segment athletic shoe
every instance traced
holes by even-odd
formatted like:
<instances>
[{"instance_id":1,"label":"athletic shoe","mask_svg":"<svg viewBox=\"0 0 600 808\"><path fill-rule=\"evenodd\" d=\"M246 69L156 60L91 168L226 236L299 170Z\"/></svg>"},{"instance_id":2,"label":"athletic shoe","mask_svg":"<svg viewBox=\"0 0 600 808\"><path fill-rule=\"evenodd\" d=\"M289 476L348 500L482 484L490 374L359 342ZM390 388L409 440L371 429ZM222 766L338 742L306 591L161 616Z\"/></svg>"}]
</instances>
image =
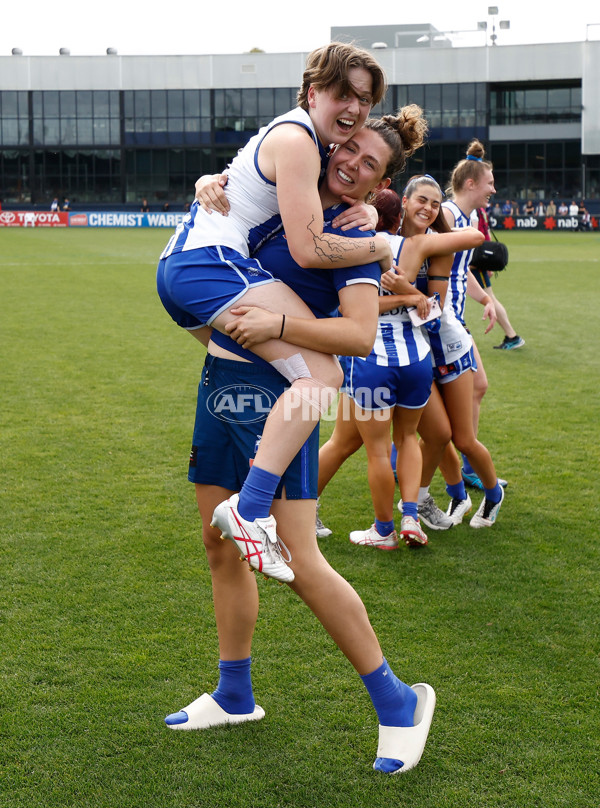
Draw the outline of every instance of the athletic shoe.
<instances>
[{"instance_id":1,"label":"athletic shoe","mask_svg":"<svg viewBox=\"0 0 600 808\"><path fill-rule=\"evenodd\" d=\"M420 526L419 522L410 516L403 516L401 523L401 529L400 534L408 547L420 547L428 544L428 538Z\"/></svg>"},{"instance_id":2,"label":"athletic shoe","mask_svg":"<svg viewBox=\"0 0 600 808\"><path fill-rule=\"evenodd\" d=\"M466 485L467 485L478 490L483 491L483 485L480 479L476 473L472 473L468 474L463 470L461 469L462 478ZM503 488L507 487L508 483L506 480L498 478L498 484Z\"/></svg>"},{"instance_id":3,"label":"athletic shoe","mask_svg":"<svg viewBox=\"0 0 600 808\"><path fill-rule=\"evenodd\" d=\"M214 510L211 526L220 528L223 538L227 538L234 542L251 568L282 582L288 583L294 580L294 572L287 566L291 559L291 555L276 533L276 523L274 517L258 518L251 522L242 518L237 509L240 495L234 494L227 500L219 504ZM284 559L281 548L286 551L288 558Z\"/></svg>"},{"instance_id":4,"label":"athletic shoe","mask_svg":"<svg viewBox=\"0 0 600 808\"><path fill-rule=\"evenodd\" d=\"M476 513L472 518L469 525L474 528L491 527L495 522L504 498L504 489L501 488L501 498L498 503L494 503L486 498L483 499Z\"/></svg>"},{"instance_id":5,"label":"athletic shoe","mask_svg":"<svg viewBox=\"0 0 600 808\"><path fill-rule=\"evenodd\" d=\"M436 504L432 495L428 494L422 503L418 505L418 514L420 521L424 522L428 527L434 530L446 530L452 527L454 524L453 520L442 511Z\"/></svg>"},{"instance_id":6,"label":"athletic shoe","mask_svg":"<svg viewBox=\"0 0 600 808\"><path fill-rule=\"evenodd\" d=\"M367 531L354 531L350 533L349 538L350 542L359 546L371 546L383 550L394 550L398 548L399 544L397 534L395 530L391 532L388 536L381 536L376 529L374 523Z\"/></svg>"},{"instance_id":7,"label":"athletic shoe","mask_svg":"<svg viewBox=\"0 0 600 808\"><path fill-rule=\"evenodd\" d=\"M519 335L515 335L515 336L511 338L505 337L503 341L500 345L494 346L495 349L504 350L510 350L518 348L523 346L526 342Z\"/></svg>"},{"instance_id":8,"label":"athletic shoe","mask_svg":"<svg viewBox=\"0 0 600 808\"><path fill-rule=\"evenodd\" d=\"M470 512L472 508L472 502L470 497L467 493L467 497L464 500L453 498L450 503L446 512L446 514L452 521L454 526L460 524L463 520L464 516Z\"/></svg>"},{"instance_id":9,"label":"athletic shoe","mask_svg":"<svg viewBox=\"0 0 600 808\"><path fill-rule=\"evenodd\" d=\"M320 518L319 511L320 505L317 499L316 516L316 534L317 538L324 538L329 537L332 533L331 529L327 528L324 524Z\"/></svg>"}]
</instances>

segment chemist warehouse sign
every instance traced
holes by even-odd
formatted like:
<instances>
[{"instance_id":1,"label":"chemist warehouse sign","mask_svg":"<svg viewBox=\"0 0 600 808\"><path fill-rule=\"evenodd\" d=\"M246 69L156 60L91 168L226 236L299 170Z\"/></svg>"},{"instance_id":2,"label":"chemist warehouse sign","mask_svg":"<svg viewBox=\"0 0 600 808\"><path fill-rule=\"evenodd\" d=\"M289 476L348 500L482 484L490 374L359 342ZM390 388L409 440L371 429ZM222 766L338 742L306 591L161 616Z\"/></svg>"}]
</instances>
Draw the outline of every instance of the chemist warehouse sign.
<instances>
[{"instance_id":1,"label":"chemist warehouse sign","mask_svg":"<svg viewBox=\"0 0 600 808\"><path fill-rule=\"evenodd\" d=\"M139 213L115 211L98 212L94 211L70 213L58 212L0 211L0 227L96 227L157 227L173 229L182 221L187 214L183 213Z\"/></svg>"}]
</instances>

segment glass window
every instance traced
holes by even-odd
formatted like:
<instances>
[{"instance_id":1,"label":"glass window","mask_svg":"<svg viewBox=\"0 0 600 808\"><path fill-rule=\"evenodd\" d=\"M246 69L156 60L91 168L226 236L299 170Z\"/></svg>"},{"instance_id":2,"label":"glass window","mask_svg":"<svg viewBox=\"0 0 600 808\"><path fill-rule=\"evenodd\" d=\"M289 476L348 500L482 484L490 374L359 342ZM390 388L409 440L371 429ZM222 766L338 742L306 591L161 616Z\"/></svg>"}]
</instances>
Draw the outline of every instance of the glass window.
<instances>
[{"instance_id":1,"label":"glass window","mask_svg":"<svg viewBox=\"0 0 600 808\"><path fill-rule=\"evenodd\" d=\"M546 164L547 168L561 168L563 164L563 143L559 141L551 141L546 144Z\"/></svg>"},{"instance_id":2,"label":"glass window","mask_svg":"<svg viewBox=\"0 0 600 808\"><path fill-rule=\"evenodd\" d=\"M181 118L184 113L183 90L171 90L167 92L167 111L168 117L172 117Z\"/></svg>"},{"instance_id":3,"label":"glass window","mask_svg":"<svg viewBox=\"0 0 600 808\"><path fill-rule=\"evenodd\" d=\"M136 118L149 118L151 114L150 99L150 91L141 91L139 90L134 92L134 114Z\"/></svg>"},{"instance_id":4,"label":"glass window","mask_svg":"<svg viewBox=\"0 0 600 808\"><path fill-rule=\"evenodd\" d=\"M111 106L109 93L106 91L95 91L92 93L93 103L93 114L97 117L109 117L111 113ZM112 111L113 115L118 116L118 102L116 106Z\"/></svg>"},{"instance_id":5,"label":"glass window","mask_svg":"<svg viewBox=\"0 0 600 808\"><path fill-rule=\"evenodd\" d=\"M92 118L78 118L77 123L77 142L80 144L93 144L93 133Z\"/></svg>"},{"instance_id":6,"label":"glass window","mask_svg":"<svg viewBox=\"0 0 600 808\"><path fill-rule=\"evenodd\" d=\"M124 91L123 95L124 107L124 113L125 117L129 119L133 119L135 114L135 108L134 91ZM132 129L127 131L133 131Z\"/></svg>"},{"instance_id":7,"label":"glass window","mask_svg":"<svg viewBox=\"0 0 600 808\"><path fill-rule=\"evenodd\" d=\"M59 117L59 93L56 91L47 91L43 93L43 115L48 118L53 117Z\"/></svg>"},{"instance_id":8,"label":"glass window","mask_svg":"<svg viewBox=\"0 0 600 808\"><path fill-rule=\"evenodd\" d=\"M77 113L76 100L76 93L72 91L60 91L60 117L76 117Z\"/></svg>"},{"instance_id":9,"label":"glass window","mask_svg":"<svg viewBox=\"0 0 600 808\"><path fill-rule=\"evenodd\" d=\"M446 84L441 86L442 94L441 109L443 110L442 123L444 127L454 127L458 126L459 120L459 93L457 84ZM464 119L461 115L461 124L465 125Z\"/></svg>"},{"instance_id":10,"label":"glass window","mask_svg":"<svg viewBox=\"0 0 600 808\"><path fill-rule=\"evenodd\" d=\"M92 92L82 91L76 91L76 98L77 118L90 118L93 114L93 96ZM63 114L61 108L61 114Z\"/></svg>"},{"instance_id":11,"label":"glass window","mask_svg":"<svg viewBox=\"0 0 600 808\"><path fill-rule=\"evenodd\" d=\"M509 150L510 160L509 165L511 169L518 169L525 168L526 160L526 143L511 143L509 146Z\"/></svg>"},{"instance_id":12,"label":"glass window","mask_svg":"<svg viewBox=\"0 0 600 808\"><path fill-rule=\"evenodd\" d=\"M398 105L398 108L405 106L409 103L408 99L408 95L409 87L406 85L397 85L388 89L388 94L390 94L390 91L394 90Z\"/></svg>"},{"instance_id":13,"label":"glass window","mask_svg":"<svg viewBox=\"0 0 600 808\"><path fill-rule=\"evenodd\" d=\"M246 117L251 116L256 117L258 109L258 98L256 89L243 89L241 92L241 116Z\"/></svg>"},{"instance_id":14,"label":"glass window","mask_svg":"<svg viewBox=\"0 0 600 808\"><path fill-rule=\"evenodd\" d=\"M104 145L110 142L110 121L104 118L95 118L93 122L93 142L98 145Z\"/></svg>"},{"instance_id":15,"label":"glass window","mask_svg":"<svg viewBox=\"0 0 600 808\"><path fill-rule=\"evenodd\" d=\"M62 118L60 121L60 143L63 145L73 145L77 143L77 118Z\"/></svg>"},{"instance_id":16,"label":"glass window","mask_svg":"<svg viewBox=\"0 0 600 808\"><path fill-rule=\"evenodd\" d=\"M263 118L267 118L270 120L275 117L274 104L274 91L270 88L258 88L258 115Z\"/></svg>"},{"instance_id":17,"label":"glass window","mask_svg":"<svg viewBox=\"0 0 600 808\"><path fill-rule=\"evenodd\" d=\"M296 106L296 100L297 90L293 90L290 88L276 88L274 91L274 103L275 107L274 112L275 116L283 114Z\"/></svg>"},{"instance_id":18,"label":"glass window","mask_svg":"<svg viewBox=\"0 0 600 808\"><path fill-rule=\"evenodd\" d=\"M571 168L580 167L582 163L581 146L580 141L568 141L564 143L565 151L565 168Z\"/></svg>"},{"instance_id":19,"label":"glass window","mask_svg":"<svg viewBox=\"0 0 600 808\"><path fill-rule=\"evenodd\" d=\"M1 105L0 109L3 118L11 117L14 118L18 116L18 93L15 91L4 91L0 93L1 99Z\"/></svg>"},{"instance_id":20,"label":"glass window","mask_svg":"<svg viewBox=\"0 0 600 808\"><path fill-rule=\"evenodd\" d=\"M193 90L185 90L183 93L183 109L185 117L200 117L200 96L199 91Z\"/></svg>"},{"instance_id":21,"label":"glass window","mask_svg":"<svg viewBox=\"0 0 600 808\"><path fill-rule=\"evenodd\" d=\"M154 118L166 118L167 114L167 94L165 90L151 90L151 116Z\"/></svg>"},{"instance_id":22,"label":"glass window","mask_svg":"<svg viewBox=\"0 0 600 808\"><path fill-rule=\"evenodd\" d=\"M475 126L476 122L476 84L469 83L457 87L458 94L460 99L456 106L459 110L461 126ZM444 102L445 100L445 90L444 92Z\"/></svg>"}]
</instances>

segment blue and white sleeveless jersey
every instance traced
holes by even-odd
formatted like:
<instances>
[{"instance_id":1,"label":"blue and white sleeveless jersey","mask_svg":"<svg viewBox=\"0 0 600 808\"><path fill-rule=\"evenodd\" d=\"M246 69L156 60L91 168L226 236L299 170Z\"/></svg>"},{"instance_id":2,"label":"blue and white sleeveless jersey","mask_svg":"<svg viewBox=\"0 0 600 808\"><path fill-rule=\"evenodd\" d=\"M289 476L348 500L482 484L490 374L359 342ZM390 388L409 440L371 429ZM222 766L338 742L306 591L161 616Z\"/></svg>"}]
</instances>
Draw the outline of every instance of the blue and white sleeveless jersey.
<instances>
[{"instance_id":1,"label":"blue and white sleeveless jersey","mask_svg":"<svg viewBox=\"0 0 600 808\"><path fill-rule=\"evenodd\" d=\"M309 114L301 108L297 108L275 119L266 126L260 129L238 153L226 170L228 177L225 193L230 204L229 215L225 217L215 212L208 214L195 200L189 212L177 228L160 258L165 258L174 253L210 246L224 246L235 250L247 258L259 245L264 237L273 231L273 221L279 214L276 185L261 173L258 164L258 152L264 137L277 125L293 123L303 127L308 131L320 152L323 174L328 158L327 150L320 144Z\"/></svg>"},{"instance_id":2,"label":"blue and white sleeveless jersey","mask_svg":"<svg viewBox=\"0 0 600 808\"><path fill-rule=\"evenodd\" d=\"M472 250L465 250L456 253L454 259L451 272L447 296L451 300L457 319L464 324L464 315L466 299L467 275L472 253ZM442 207L451 211L455 220L455 227L460 228L470 226L470 220L453 201L450 200L443 203Z\"/></svg>"},{"instance_id":3,"label":"blue and white sleeveless jersey","mask_svg":"<svg viewBox=\"0 0 600 808\"><path fill-rule=\"evenodd\" d=\"M439 333L431 333L423 328L423 333L430 346L433 367L441 367L449 365L461 358L470 348L472 344L472 340L464 325L458 318L454 309L449 282L449 286L446 296L442 313ZM430 261L426 259L418 273L416 281L417 289L424 294L428 294L428 273ZM428 233L435 232L428 228Z\"/></svg>"},{"instance_id":4,"label":"blue and white sleeveless jersey","mask_svg":"<svg viewBox=\"0 0 600 808\"><path fill-rule=\"evenodd\" d=\"M429 352L429 347L422 328L414 326L405 307L398 307L379 315L377 332L373 348L370 354L366 357L366 361L383 366L405 366L421 361ZM404 242L404 237L384 232L379 233L386 237L391 247L397 264ZM379 292L380 296L388 296L392 293L380 288Z\"/></svg>"}]
</instances>

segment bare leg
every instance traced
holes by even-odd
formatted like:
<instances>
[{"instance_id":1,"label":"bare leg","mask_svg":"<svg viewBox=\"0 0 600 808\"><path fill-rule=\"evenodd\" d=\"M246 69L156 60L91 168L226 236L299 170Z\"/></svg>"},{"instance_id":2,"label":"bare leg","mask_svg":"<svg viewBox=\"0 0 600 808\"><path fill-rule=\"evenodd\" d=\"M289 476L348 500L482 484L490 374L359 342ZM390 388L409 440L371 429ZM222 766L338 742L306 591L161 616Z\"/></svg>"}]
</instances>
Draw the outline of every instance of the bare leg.
<instances>
[{"instance_id":1,"label":"bare leg","mask_svg":"<svg viewBox=\"0 0 600 808\"><path fill-rule=\"evenodd\" d=\"M276 517L280 534L292 553L292 566L296 577L289 586L308 606L359 674L371 673L383 663L383 656L379 643L371 625L364 605L353 587L331 567L321 552L315 537L316 500L287 500L274 500L273 512Z\"/></svg>"},{"instance_id":2,"label":"bare leg","mask_svg":"<svg viewBox=\"0 0 600 808\"><path fill-rule=\"evenodd\" d=\"M218 486L196 485L196 496L202 521L202 535L211 574L215 615L219 642L220 660L240 660L250 656L252 639L258 615L259 601L255 575L249 572L248 564L240 562L240 554L231 541L222 541L220 530L210 526L213 511L218 504L229 497L232 492Z\"/></svg>"},{"instance_id":3,"label":"bare leg","mask_svg":"<svg viewBox=\"0 0 600 808\"><path fill-rule=\"evenodd\" d=\"M367 475L376 519L382 522L391 522L393 518L393 504L395 489L395 481L390 462L390 446L391 436L390 431L393 414L393 408L371 412L363 410L355 404L354 409L356 424L365 446L367 454Z\"/></svg>"},{"instance_id":4,"label":"bare leg","mask_svg":"<svg viewBox=\"0 0 600 808\"><path fill-rule=\"evenodd\" d=\"M437 386L434 382L429 400L421 414L418 429L419 434L421 438L420 445L422 453L422 464L421 487L425 488L430 485L436 470L440 464L446 445L451 441L452 433L450 424L443 400Z\"/></svg>"},{"instance_id":5,"label":"bare leg","mask_svg":"<svg viewBox=\"0 0 600 808\"><path fill-rule=\"evenodd\" d=\"M335 424L333 432L328 441L320 448L319 457L318 495L320 495L326 486L345 461L361 447L362 440L353 416L353 404L345 393L341 393L339 397Z\"/></svg>"},{"instance_id":6,"label":"bare leg","mask_svg":"<svg viewBox=\"0 0 600 808\"><path fill-rule=\"evenodd\" d=\"M422 454L419 444L416 430L423 410L395 407L393 418L393 437L397 450L397 478L403 502L417 502L422 468Z\"/></svg>"},{"instance_id":7,"label":"bare leg","mask_svg":"<svg viewBox=\"0 0 600 808\"><path fill-rule=\"evenodd\" d=\"M506 336L510 339L516 337L516 332L510 322L505 308L495 295L491 287L485 291L492 297L495 307L497 316L497 320L500 326L504 331Z\"/></svg>"},{"instance_id":8,"label":"bare leg","mask_svg":"<svg viewBox=\"0 0 600 808\"><path fill-rule=\"evenodd\" d=\"M452 381L441 386L441 391L444 402L452 427L453 441L458 450L467 456L473 468L481 480L484 487L488 489L494 488L497 482L497 477L491 455L485 446L477 440L473 427L473 371L467 371Z\"/></svg>"},{"instance_id":9,"label":"bare leg","mask_svg":"<svg viewBox=\"0 0 600 808\"><path fill-rule=\"evenodd\" d=\"M473 423L474 433L477 437L479 422L481 405L483 398L487 391L488 387L488 380L481 356L476 345L473 341L473 349L477 365L477 372L473 374Z\"/></svg>"}]
</instances>

